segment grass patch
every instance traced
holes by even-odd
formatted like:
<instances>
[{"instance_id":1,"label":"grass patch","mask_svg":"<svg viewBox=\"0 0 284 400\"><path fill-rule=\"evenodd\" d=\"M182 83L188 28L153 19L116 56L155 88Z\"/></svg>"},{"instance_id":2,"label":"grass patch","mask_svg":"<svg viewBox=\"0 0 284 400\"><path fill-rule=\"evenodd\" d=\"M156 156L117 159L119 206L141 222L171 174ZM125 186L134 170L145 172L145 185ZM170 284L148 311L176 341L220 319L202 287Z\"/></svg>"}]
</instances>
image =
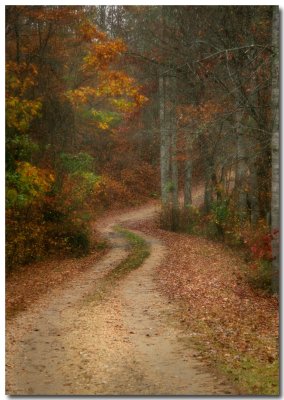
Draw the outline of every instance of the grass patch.
<instances>
[{"instance_id":1,"label":"grass patch","mask_svg":"<svg viewBox=\"0 0 284 400\"><path fill-rule=\"evenodd\" d=\"M150 254L150 249L149 245L145 240L134 233L120 227L116 227L115 230L127 240L130 248L130 251L127 257L122 261L113 269L106 274L98 283L96 287L96 291L87 297L85 300L89 302L99 302L105 298L107 294L111 291L120 279L127 275L131 271L139 267L143 262Z\"/></svg>"},{"instance_id":2,"label":"grass patch","mask_svg":"<svg viewBox=\"0 0 284 400\"><path fill-rule=\"evenodd\" d=\"M237 391L236 395L275 396L279 395L279 363L278 359L273 359L269 360L263 359L256 354L244 353L240 352L236 347L231 344L226 347L215 339L216 333L214 327L210 327L202 321L195 321L192 326L185 328L185 332L194 332L194 336L184 337L180 339L187 346L195 348L205 362L206 361L215 373L221 377L227 377L228 380ZM255 337L255 345L261 349L264 345L259 338Z\"/></svg>"},{"instance_id":3,"label":"grass patch","mask_svg":"<svg viewBox=\"0 0 284 400\"><path fill-rule=\"evenodd\" d=\"M268 396L275 395L279 395L279 363L277 359L271 363L262 362L254 357L252 356L244 356L239 361L231 364L217 362L217 366L220 371L223 372L233 380L242 390L243 394Z\"/></svg>"}]
</instances>

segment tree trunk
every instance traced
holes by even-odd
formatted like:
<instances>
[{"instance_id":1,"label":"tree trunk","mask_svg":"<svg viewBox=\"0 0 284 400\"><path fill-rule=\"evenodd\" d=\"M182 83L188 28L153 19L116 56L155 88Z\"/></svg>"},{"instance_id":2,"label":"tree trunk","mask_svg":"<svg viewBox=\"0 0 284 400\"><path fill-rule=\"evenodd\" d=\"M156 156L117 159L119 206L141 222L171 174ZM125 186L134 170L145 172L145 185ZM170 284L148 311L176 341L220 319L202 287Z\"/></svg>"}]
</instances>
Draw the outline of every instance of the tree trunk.
<instances>
[{"instance_id":1,"label":"tree trunk","mask_svg":"<svg viewBox=\"0 0 284 400\"><path fill-rule=\"evenodd\" d=\"M189 208L192 204L192 194L191 190L192 180L192 170L191 149L191 139L190 135L186 135L186 156L185 167L184 188L184 208Z\"/></svg>"},{"instance_id":2,"label":"tree trunk","mask_svg":"<svg viewBox=\"0 0 284 400\"><path fill-rule=\"evenodd\" d=\"M21 55L20 50L20 40L19 27L18 18L17 16L15 23L14 28L16 40L16 61L18 65L20 62Z\"/></svg>"},{"instance_id":3,"label":"tree trunk","mask_svg":"<svg viewBox=\"0 0 284 400\"><path fill-rule=\"evenodd\" d=\"M236 184L235 188L237 193L237 204L238 212L241 218L245 219L247 212L247 194L245 189L246 183L246 176L247 168L245 159L246 159L244 140L241 126L242 114L239 110L236 113L236 124L237 146L237 161L236 180Z\"/></svg>"},{"instance_id":4,"label":"tree trunk","mask_svg":"<svg viewBox=\"0 0 284 400\"><path fill-rule=\"evenodd\" d=\"M273 258L272 267L273 274L272 275L272 286L274 291L278 292L279 283L278 279L279 273L279 236L278 232L280 223L279 222L280 217L279 214L279 7L274 5L273 9L272 32L272 46L274 55L272 65L272 85L271 100L272 122L272 187L271 210L271 229L274 236L272 243L272 254Z\"/></svg>"},{"instance_id":5,"label":"tree trunk","mask_svg":"<svg viewBox=\"0 0 284 400\"><path fill-rule=\"evenodd\" d=\"M205 182L204 201L204 210L206 214L210 212L212 204L213 197L213 193L212 176L214 168L213 165L213 161L207 160L206 161L205 178Z\"/></svg>"},{"instance_id":6,"label":"tree trunk","mask_svg":"<svg viewBox=\"0 0 284 400\"><path fill-rule=\"evenodd\" d=\"M171 129L171 162L172 194L172 201L173 209L178 210L179 206L178 193L178 173L177 150L177 134L176 111L176 77L169 77L170 85L169 85L171 101L170 106L171 107L170 111Z\"/></svg>"},{"instance_id":7,"label":"tree trunk","mask_svg":"<svg viewBox=\"0 0 284 400\"><path fill-rule=\"evenodd\" d=\"M160 123L160 154L161 176L161 198L163 206L168 206L169 202L170 168L170 151L171 141L170 134L169 117L167 108L168 102L168 78L162 74L159 78L159 87Z\"/></svg>"},{"instance_id":8,"label":"tree trunk","mask_svg":"<svg viewBox=\"0 0 284 400\"><path fill-rule=\"evenodd\" d=\"M258 185L257 170L255 165L253 164L250 169L250 191L249 198L251 210L251 223L252 225L256 225L258 221L259 217L259 211L258 190Z\"/></svg>"},{"instance_id":9,"label":"tree trunk","mask_svg":"<svg viewBox=\"0 0 284 400\"><path fill-rule=\"evenodd\" d=\"M106 6L104 5L100 6L98 6L99 8L99 21L101 29L106 30Z\"/></svg>"}]
</instances>

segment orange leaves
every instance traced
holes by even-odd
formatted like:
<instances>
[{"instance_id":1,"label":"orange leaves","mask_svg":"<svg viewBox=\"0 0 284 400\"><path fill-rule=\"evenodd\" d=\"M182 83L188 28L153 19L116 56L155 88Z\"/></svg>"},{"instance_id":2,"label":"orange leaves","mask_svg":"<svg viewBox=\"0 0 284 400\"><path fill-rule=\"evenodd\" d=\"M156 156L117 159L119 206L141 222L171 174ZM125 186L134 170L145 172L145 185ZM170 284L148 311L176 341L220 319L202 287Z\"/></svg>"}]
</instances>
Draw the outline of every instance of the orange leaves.
<instances>
[{"instance_id":1,"label":"orange leaves","mask_svg":"<svg viewBox=\"0 0 284 400\"><path fill-rule=\"evenodd\" d=\"M88 42L92 42L94 40L98 40L103 41L107 39L107 37L105 33L98 30L98 28L94 25L92 24L88 21L84 21L84 22L81 26L79 32L81 35L83 40Z\"/></svg>"},{"instance_id":2,"label":"orange leaves","mask_svg":"<svg viewBox=\"0 0 284 400\"><path fill-rule=\"evenodd\" d=\"M148 100L149 99L145 96L141 94L138 93L134 95L134 97L137 107L140 107L145 104Z\"/></svg>"},{"instance_id":3,"label":"orange leaves","mask_svg":"<svg viewBox=\"0 0 284 400\"><path fill-rule=\"evenodd\" d=\"M101 82L98 89L101 93L114 96L120 96L124 94L130 95L132 86L134 79L130 77L122 71L105 71L100 74Z\"/></svg>"},{"instance_id":4,"label":"orange leaves","mask_svg":"<svg viewBox=\"0 0 284 400\"><path fill-rule=\"evenodd\" d=\"M121 39L109 39L105 33L99 31L96 26L87 21L81 24L79 32L86 44L87 54L83 57L79 72L88 84L66 92L66 95L73 105L78 108L81 106L87 106L89 110L85 115L89 114L90 121L103 130L109 129L113 119L110 114L114 112L118 112L125 115L128 115L140 108L148 99L140 93L141 89L136 83L134 79L121 70L118 70L115 66L121 55L126 50L126 46ZM101 118L102 112L105 114L106 118ZM96 109L99 102L101 109ZM102 109L102 103L106 109Z\"/></svg>"},{"instance_id":5,"label":"orange leaves","mask_svg":"<svg viewBox=\"0 0 284 400\"><path fill-rule=\"evenodd\" d=\"M115 62L120 54L126 50L126 46L121 39L112 40L101 42L93 43L88 54L84 59L84 65L82 66L82 70L85 71L92 69L99 70L103 70L108 68L111 63Z\"/></svg>"},{"instance_id":6,"label":"orange leaves","mask_svg":"<svg viewBox=\"0 0 284 400\"><path fill-rule=\"evenodd\" d=\"M103 100L111 105L111 109L114 109L119 112L125 114L129 114L135 111L146 103L148 99L140 93L141 87L137 86L135 80L123 72L117 70L113 71L109 70L99 71L97 75L98 83L96 87L89 86L81 87L77 89L68 91L66 95L72 103L74 105L78 107L85 104L92 104L94 108L97 102ZM102 120L98 120L98 127L104 130L109 128L109 123L112 119L108 121L107 120L111 113L104 111L105 115L110 114ZM100 110L93 109L91 113L95 117L98 113L102 114Z\"/></svg>"},{"instance_id":7,"label":"orange leaves","mask_svg":"<svg viewBox=\"0 0 284 400\"><path fill-rule=\"evenodd\" d=\"M137 86L135 80L123 72L121 71L105 71L100 74L101 82L98 88L98 93L102 95L113 96L111 97L125 96L133 101L132 107L136 106L141 107L148 99L140 93L141 87ZM112 103L116 105L120 108L124 108L125 104L120 100ZM125 108L128 109L129 103Z\"/></svg>"}]
</instances>

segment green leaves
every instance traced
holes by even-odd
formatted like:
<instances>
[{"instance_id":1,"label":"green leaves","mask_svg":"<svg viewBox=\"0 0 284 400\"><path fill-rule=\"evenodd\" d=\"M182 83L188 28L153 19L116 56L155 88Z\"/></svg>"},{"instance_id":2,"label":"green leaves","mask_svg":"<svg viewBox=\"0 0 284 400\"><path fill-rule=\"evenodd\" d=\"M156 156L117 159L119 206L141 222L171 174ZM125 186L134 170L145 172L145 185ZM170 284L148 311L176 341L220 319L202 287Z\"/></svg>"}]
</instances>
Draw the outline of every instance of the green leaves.
<instances>
[{"instance_id":1,"label":"green leaves","mask_svg":"<svg viewBox=\"0 0 284 400\"><path fill-rule=\"evenodd\" d=\"M94 120L98 122L98 127L103 130L110 129L108 128L113 127L117 125L121 122L122 119L120 114L116 112L106 111L101 111L93 110L91 113Z\"/></svg>"},{"instance_id":2,"label":"green leaves","mask_svg":"<svg viewBox=\"0 0 284 400\"><path fill-rule=\"evenodd\" d=\"M6 200L7 208L16 207L20 208L28 206L43 198L50 189L55 177L47 170L38 168L27 162L17 162L17 170L7 172L6 177L6 186L7 190L6 195Z\"/></svg>"},{"instance_id":3,"label":"green leaves","mask_svg":"<svg viewBox=\"0 0 284 400\"><path fill-rule=\"evenodd\" d=\"M88 172L92 171L94 164L94 158L88 154L86 153L81 152L75 155L66 153L61 153L60 158L63 169L68 173L74 174L75 173L84 172Z\"/></svg>"},{"instance_id":4,"label":"green leaves","mask_svg":"<svg viewBox=\"0 0 284 400\"><path fill-rule=\"evenodd\" d=\"M6 164L9 170L15 168L15 160L20 161L31 161L32 154L36 154L40 147L35 143L26 135L17 135L10 138L7 134L6 147Z\"/></svg>"}]
</instances>

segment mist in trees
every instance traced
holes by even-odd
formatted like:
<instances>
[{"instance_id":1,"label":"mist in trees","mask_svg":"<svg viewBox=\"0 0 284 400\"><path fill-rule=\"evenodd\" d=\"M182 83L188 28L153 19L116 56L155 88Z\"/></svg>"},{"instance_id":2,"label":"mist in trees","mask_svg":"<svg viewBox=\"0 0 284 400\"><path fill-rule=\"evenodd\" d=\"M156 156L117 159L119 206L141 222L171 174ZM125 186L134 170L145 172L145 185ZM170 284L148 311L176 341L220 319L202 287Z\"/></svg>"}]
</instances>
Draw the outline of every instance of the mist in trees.
<instances>
[{"instance_id":1,"label":"mist in trees","mask_svg":"<svg viewBox=\"0 0 284 400\"><path fill-rule=\"evenodd\" d=\"M276 292L278 278L279 248L279 9L275 6L6 6L6 169L7 261L10 269L20 263L26 263L53 251L74 251L79 254L87 253L89 245L89 222L92 216L109 207L136 204L150 197L161 196L163 226L173 230L181 229L197 234L205 224L210 235L232 243L247 244L259 268L268 269ZM201 186L203 200L200 209L192 204L192 190Z\"/></svg>"}]
</instances>

